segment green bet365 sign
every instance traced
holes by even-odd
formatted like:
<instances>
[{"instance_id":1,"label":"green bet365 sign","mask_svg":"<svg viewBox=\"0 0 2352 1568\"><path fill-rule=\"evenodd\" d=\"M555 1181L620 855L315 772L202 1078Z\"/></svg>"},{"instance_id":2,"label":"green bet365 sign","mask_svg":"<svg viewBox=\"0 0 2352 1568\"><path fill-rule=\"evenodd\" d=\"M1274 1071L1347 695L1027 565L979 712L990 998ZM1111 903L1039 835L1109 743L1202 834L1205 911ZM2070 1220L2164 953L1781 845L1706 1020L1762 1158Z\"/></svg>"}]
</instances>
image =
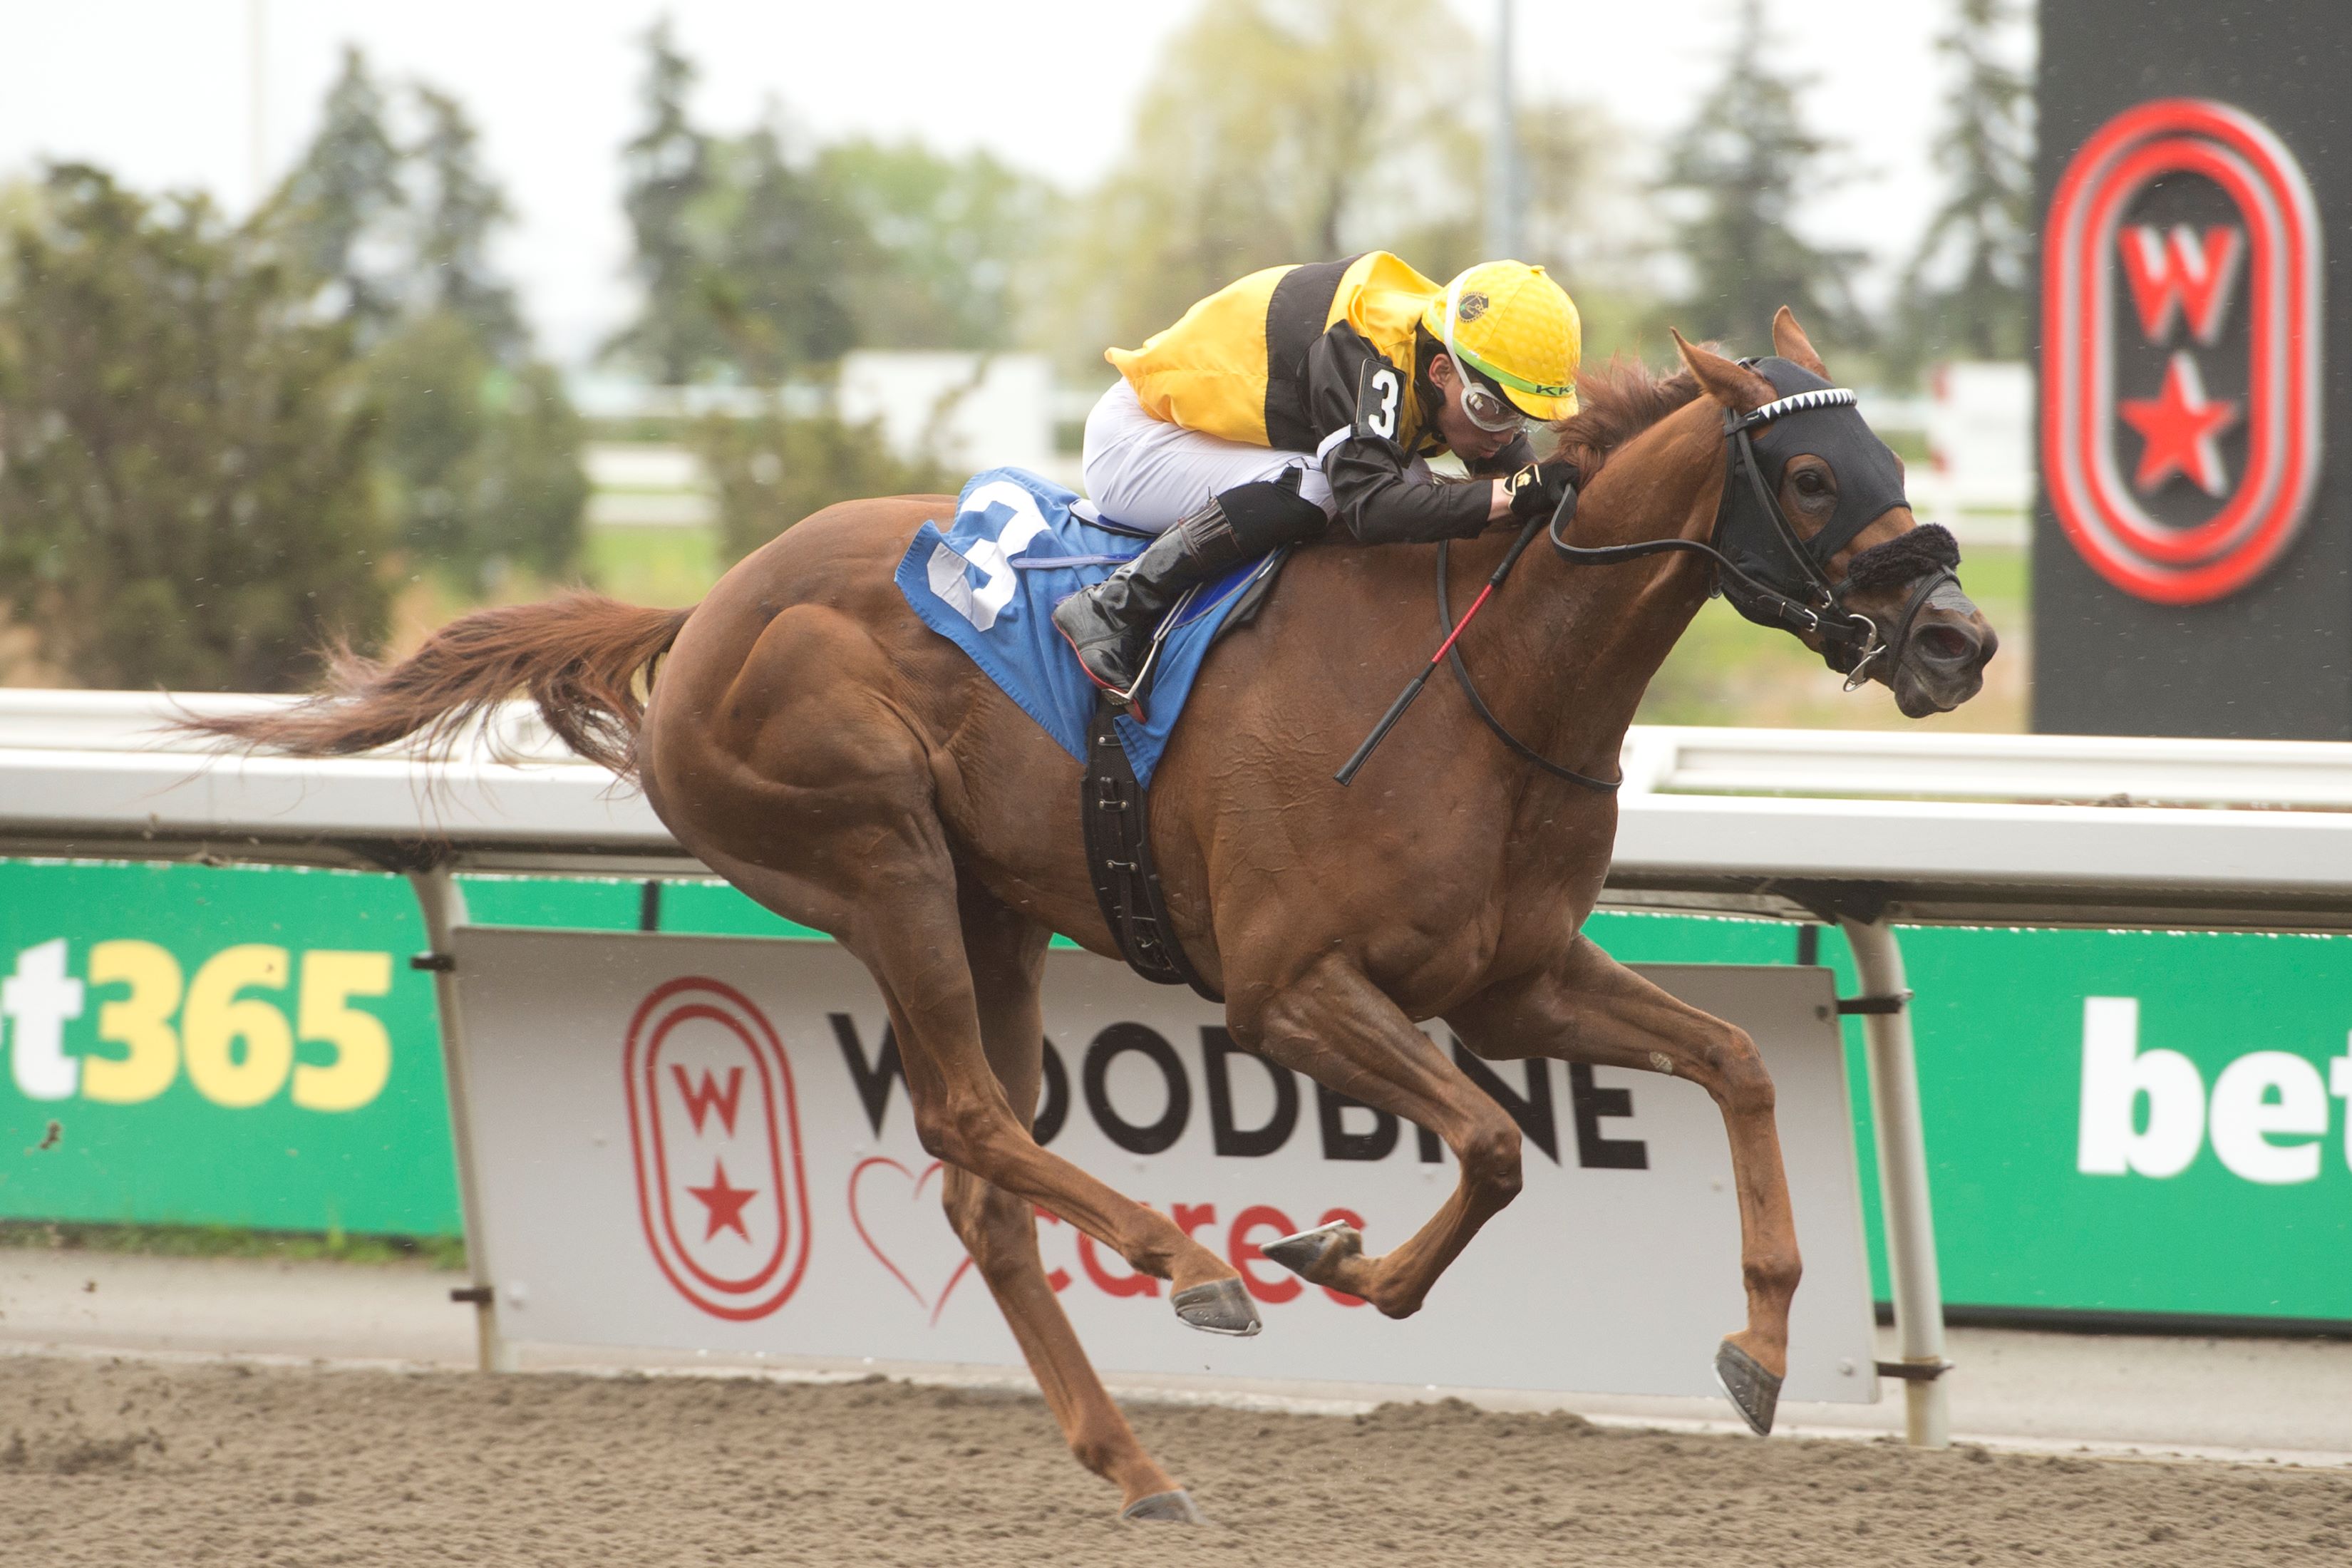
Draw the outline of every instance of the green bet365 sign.
<instances>
[{"instance_id":1,"label":"green bet365 sign","mask_svg":"<svg viewBox=\"0 0 2352 1568\"><path fill-rule=\"evenodd\" d=\"M177 867L0 864L0 1023L6 1063L0 1099L0 1215L109 1222L233 1224L263 1227L436 1234L457 1229L456 1193L431 985L404 962L422 942L406 886L393 878Z\"/></svg>"}]
</instances>

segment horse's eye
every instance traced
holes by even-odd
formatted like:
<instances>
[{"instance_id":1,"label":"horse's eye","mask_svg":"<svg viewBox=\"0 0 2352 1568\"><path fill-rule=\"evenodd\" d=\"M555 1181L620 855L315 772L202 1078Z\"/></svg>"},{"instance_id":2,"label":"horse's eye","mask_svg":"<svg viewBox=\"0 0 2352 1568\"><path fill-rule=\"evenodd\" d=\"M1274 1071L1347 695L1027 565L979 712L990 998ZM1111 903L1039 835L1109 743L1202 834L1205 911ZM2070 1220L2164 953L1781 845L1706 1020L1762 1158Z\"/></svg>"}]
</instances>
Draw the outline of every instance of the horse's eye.
<instances>
[{"instance_id":1,"label":"horse's eye","mask_svg":"<svg viewBox=\"0 0 2352 1568\"><path fill-rule=\"evenodd\" d=\"M1811 496L1822 494L1829 488L1825 478L1819 470L1806 469L1799 472L1795 479L1795 484L1801 493Z\"/></svg>"}]
</instances>

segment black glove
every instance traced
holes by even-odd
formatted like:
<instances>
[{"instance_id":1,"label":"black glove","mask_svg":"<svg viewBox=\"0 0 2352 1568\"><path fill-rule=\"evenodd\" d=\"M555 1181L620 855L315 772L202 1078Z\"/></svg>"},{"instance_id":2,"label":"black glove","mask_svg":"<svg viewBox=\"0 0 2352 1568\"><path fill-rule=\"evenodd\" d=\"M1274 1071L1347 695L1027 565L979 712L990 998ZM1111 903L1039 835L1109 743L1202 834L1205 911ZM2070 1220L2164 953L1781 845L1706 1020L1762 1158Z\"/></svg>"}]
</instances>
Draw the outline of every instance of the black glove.
<instances>
[{"instance_id":1,"label":"black glove","mask_svg":"<svg viewBox=\"0 0 2352 1568\"><path fill-rule=\"evenodd\" d=\"M1566 497L1574 490L1580 475L1572 464L1559 461L1529 463L1502 481L1510 499L1509 514L1513 521L1524 522L1531 519L1549 519Z\"/></svg>"}]
</instances>

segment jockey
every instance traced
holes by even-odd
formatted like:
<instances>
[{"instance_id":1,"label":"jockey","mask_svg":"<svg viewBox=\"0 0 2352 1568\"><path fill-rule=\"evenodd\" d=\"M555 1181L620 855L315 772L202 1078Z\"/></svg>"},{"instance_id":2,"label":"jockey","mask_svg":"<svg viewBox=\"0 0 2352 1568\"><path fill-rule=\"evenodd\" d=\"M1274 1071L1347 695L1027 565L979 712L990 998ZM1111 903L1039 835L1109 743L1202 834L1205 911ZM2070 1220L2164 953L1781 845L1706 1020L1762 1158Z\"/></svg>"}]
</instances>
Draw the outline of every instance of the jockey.
<instances>
[{"instance_id":1,"label":"jockey","mask_svg":"<svg viewBox=\"0 0 2352 1568\"><path fill-rule=\"evenodd\" d=\"M1131 699L1158 621L1186 588L1244 559L1320 535L1335 517L1357 543L1429 542L1475 535L1496 520L1548 515L1574 480L1566 464L1535 462L1527 427L1574 415L1581 324L1570 298L1542 268L1510 260L1480 263L1441 287L1386 251L1344 260L1263 269L1203 300L1139 349L1108 352L1122 377L1090 411L1083 440L1083 480L1100 516L1160 536L1105 581L1062 602L1053 618L1093 680L1119 702ZM1483 484L1440 484L1425 459L1451 450Z\"/></svg>"}]
</instances>

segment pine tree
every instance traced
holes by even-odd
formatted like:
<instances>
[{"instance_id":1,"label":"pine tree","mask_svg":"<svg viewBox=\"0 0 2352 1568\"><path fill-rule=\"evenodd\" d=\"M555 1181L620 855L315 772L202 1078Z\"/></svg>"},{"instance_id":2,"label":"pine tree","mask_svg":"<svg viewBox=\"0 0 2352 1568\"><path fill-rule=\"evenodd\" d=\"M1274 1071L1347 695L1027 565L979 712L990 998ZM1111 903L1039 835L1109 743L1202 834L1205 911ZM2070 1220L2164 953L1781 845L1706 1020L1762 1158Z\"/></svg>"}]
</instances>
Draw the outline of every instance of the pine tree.
<instances>
[{"instance_id":1,"label":"pine tree","mask_svg":"<svg viewBox=\"0 0 2352 1568\"><path fill-rule=\"evenodd\" d=\"M707 264L691 226L695 208L711 187L710 142L688 118L686 100L697 74L692 64L677 47L671 25L666 17L646 35L648 67L642 95L648 123L624 149L624 208L632 230L635 252L631 267L645 292L638 320L606 344L607 354L637 363L663 384L680 384L693 379L717 349L708 309Z\"/></svg>"},{"instance_id":2,"label":"pine tree","mask_svg":"<svg viewBox=\"0 0 2352 1568\"><path fill-rule=\"evenodd\" d=\"M388 323L399 309L400 279L386 265L385 247L406 201L399 177L401 154L386 124L386 102L357 47L346 47L342 72L329 91L319 132L276 196L268 223L282 239L299 273L331 293L330 308L369 334Z\"/></svg>"},{"instance_id":3,"label":"pine tree","mask_svg":"<svg viewBox=\"0 0 2352 1568\"><path fill-rule=\"evenodd\" d=\"M512 289L495 270L488 250L511 208L482 162L478 132L456 99L425 84L414 84L392 105L353 53L330 100L318 138L257 227L308 274L338 258L365 287L328 288L320 300L365 350L364 382L383 434L375 448L376 489L391 513L397 540L418 560L472 591L494 587L510 566L556 573L577 560L588 487L581 464L582 426L551 370L536 361ZM404 145L390 128L393 121L416 129ZM363 204L337 195L364 189Z\"/></svg>"},{"instance_id":4,"label":"pine tree","mask_svg":"<svg viewBox=\"0 0 2352 1568\"><path fill-rule=\"evenodd\" d=\"M1821 164L1832 144L1806 129L1798 102L1805 80L1773 69L1763 0L1744 0L1721 82L1703 98L1696 118L1671 144L1663 188L1692 197L1690 215L1675 226L1675 246L1692 273L1692 288L1683 302L1685 333L1720 339L1741 353L1769 353L1772 315L1782 304L1791 309L1816 340L1854 341L1864 330L1848 283L1861 252L1816 247L1793 227L1799 202L1829 187Z\"/></svg>"},{"instance_id":5,"label":"pine tree","mask_svg":"<svg viewBox=\"0 0 2352 1568\"><path fill-rule=\"evenodd\" d=\"M383 467L403 542L447 577L474 591L494 590L516 566L551 574L578 558L588 487L582 463L583 427L552 370L534 359L511 288L496 273L488 255L492 235L511 215L506 197L480 163L478 133L457 101L421 83L413 91L423 131L406 153L414 285L403 318L370 356L369 379L384 420Z\"/></svg>"},{"instance_id":6,"label":"pine tree","mask_svg":"<svg viewBox=\"0 0 2352 1568\"><path fill-rule=\"evenodd\" d=\"M2024 72L2000 58L1999 35L2021 20L2013 0L1957 0L1951 26L1937 45L1957 77L1946 100L1948 121L1937 150L1937 163L1950 181L1950 195L1928 224L1906 279L1906 348L1914 359L1944 351L1979 359L2017 358L2024 353L2028 315L2026 282L2032 240L2032 92Z\"/></svg>"},{"instance_id":7,"label":"pine tree","mask_svg":"<svg viewBox=\"0 0 2352 1568\"><path fill-rule=\"evenodd\" d=\"M463 321L492 353L504 359L521 348L525 336L512 289L495 275L488 257L491 232L513 216L503 195L479 166L477 132L456 100L429 87L419 86L415 96L425 121L425 132L409 154L419 167L424 187L417 221L416 255L422 306Z\"/></svg>"},{"instance_id":8,"label":"pine tree","mask_svg":"<svg viewBox=\"0 0 2352 1568\"><path fill-rule=\"evenodd\" d=\"M850 300L852 280L872 270L877 258L853 210L831 201L811 174L787 162L780 132L769 123L727 148L720 165L723 212L715 263L707 275L703 294L730 368L744 380L759 385L777 385L797 368L835 360L858 341Z\"/></svg>"}]
</instances>

